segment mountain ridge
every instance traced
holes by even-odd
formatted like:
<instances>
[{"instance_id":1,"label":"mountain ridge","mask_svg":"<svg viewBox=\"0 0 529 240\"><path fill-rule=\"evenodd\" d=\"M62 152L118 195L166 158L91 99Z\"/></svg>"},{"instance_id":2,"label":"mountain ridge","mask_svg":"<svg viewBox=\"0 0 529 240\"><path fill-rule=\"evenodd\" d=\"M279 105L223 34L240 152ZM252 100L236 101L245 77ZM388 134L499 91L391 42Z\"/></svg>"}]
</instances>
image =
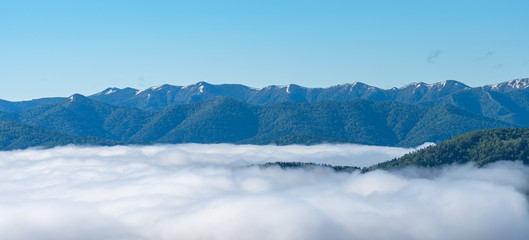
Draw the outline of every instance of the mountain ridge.
<instances>
[{"instance_id":1,"label":"mountain ridge","mask_svg":"<svg viewBox=\"0 0 529 240\"><path fill-rule=\"evenodd\" d=\"M138 107L137 108L148 110L159 110L171 105L202 101L219 96L227 97L253 104L266 104L285 101L310 102L329 100L343 100L364 99L377 101L382 100L392 100L405 103L415 104L437 98L460 91L480 88L503 93L526 89L529 85L529 78L520 78L495 84L472 88L461 82L450 80L429 84L423 82L413 83L397 88L383 89L358 82L340 84L322 88L309 88L294 84L282 85L272 85L261 88L254 88L239 84L210 84L206 82L199 82L195 84L184 86L178 86L167 84L155 86L140 90L128 87L124 88L111 87L87 97L114 105ZM0 100L0 111L17 111L25 109L41 104L49 103L63 99L59 98L46 98L15 102ZM421 98L421 94L427 93L426 99ZM409 95L417 94L415 97Z\"/></svg>"},{"instance_id":2,"label":"mountain ridge","mask_svg":"<svg viewBox=\"0 0 529 240\"><path fill-rule=\"evenodd\" d=\"M262 105L254 105L229 98L219 97L205 101L186 104L174 105L160 111L148 111L130 107L116 106L101 102L77 94L59 102L36 107L15 113L0 113L0 119L15 121L26 125L73 136L93 137L129 143L219 143L258 144L309 144L325 142L343 142L393 146L415 146L427 142L438 142L468 131L474 130L507 127L516 127L514 125L473 114L449 105L423 106L404 104L392 101L372 101L359 99L348 101L323 101L312 103L287 102Z\"/></svg>"},{"instance_id":3,"label":"mountain ridge","mask_svg":"<svg viewBox=\"0 0 529 240\"><path fill-rule=\"evenodd\" d=\"M359 82L337 85L325 88L307 88L293 84L282 86L273 85L258 89L238 84L227 84L215 85L202 82L192 85L183 87L164 85L143 90L137 90L131 97L132 89L127 89L130 97L125 99L121 98L109 99L113 96L101 95L91 95L90 98L116 105L134 107L146 110L159 110L172 105L204 101L219 96L232 98L247 103L261 105L282 102L305 102L334 101L345 101L357 99L362 99L376 101L394 101L407 104L430 106L442 104L450 104L469 112L520 126L529 127L529 78L522 78L495 84L472 88L453 79L431 84L427 84L422 82L409 84L400 88L382 89ZM180 93L178 89L185 91Z\"/></svg>"}]
</instances>

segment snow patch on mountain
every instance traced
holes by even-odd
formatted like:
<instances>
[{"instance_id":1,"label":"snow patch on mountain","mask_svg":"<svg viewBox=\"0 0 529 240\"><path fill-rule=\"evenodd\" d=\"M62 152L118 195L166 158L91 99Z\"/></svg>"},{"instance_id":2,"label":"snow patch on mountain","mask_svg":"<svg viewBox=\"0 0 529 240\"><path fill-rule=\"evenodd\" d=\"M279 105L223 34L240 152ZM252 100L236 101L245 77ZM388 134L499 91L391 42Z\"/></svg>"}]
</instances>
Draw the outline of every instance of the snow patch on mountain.
<instances>
[{"instance_id":1,"label":"snow patch on mountain","mask_svg":"<svg viewBox=\"0 0 529 240\"><path fill-rule=\"evenodd\" d=\"M306 88L295 84L281 85L272 85L261 88L253 88L238 84L211 84L202 81L194 84L185 86L161 85L140 90L129 88L124 89L110 88L89 97L97 100L118 105L135 106L142 109L159 110L173 104L179 104L205 100L216 97L226 97L236 99L251 104L266 104L290 100L311 102L323 100L332 101L342 101L358 99L374 100L379 101L383 100L396 101L409 104L416 104L421 102L430 101L461 91L473 89L463 83L453 80L446 81L429 84L424 82L415 82L402 87L396 87L389 89L382 89L360 82L346 83L323 88ZM507 92L529 88L529 78L525 78L483 87L481 87L490 90ZM145 102L148 97L147 93L159 101ZM284 97L284 95L290 95L289 99Z\"/></svg>"},{"instance_id":2,"label":"snow patch on mountain","mask_svg":"<svg viewBox=\"0 0 529 240\"><path fill-rule=\"evenodd\" d=\"M516 79L496 84L485 86L485 88L488 88L492 90L499 91L505 91L520 90L529 88L529 78L519 78L521 79Z\"/></svg>"},{"instance_id":3,"label":"snow patch on mountain","mask_svg":"<svg viewBox=\"0 0 529 240\"><path fill-rule=\"evenodd\" d=\"M143 89L141 90L137 90L136 94L134 95L138 95L142 93L143 92L147 91L149 89Z\"/></svg>"},{"instance_id":4,"label":"snow patch on mountain","mask_svg":"<svg viewBox=\"0 0 529 240\"><path fill-rule=\"evenodd\" d=\"M103 94L107 95L117 92L117 90L115 89L110 89Z\"/></svg>"}]
</instances>

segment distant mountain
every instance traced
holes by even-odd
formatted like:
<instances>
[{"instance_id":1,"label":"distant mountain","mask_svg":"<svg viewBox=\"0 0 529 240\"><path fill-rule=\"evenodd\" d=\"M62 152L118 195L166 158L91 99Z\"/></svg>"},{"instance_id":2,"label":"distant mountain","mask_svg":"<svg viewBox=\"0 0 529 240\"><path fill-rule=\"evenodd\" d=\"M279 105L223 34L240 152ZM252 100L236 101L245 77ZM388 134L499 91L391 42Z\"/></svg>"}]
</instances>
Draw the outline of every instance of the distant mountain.
<instances>
[{"instance_id":1,"label":"distant mountain","mask_svg":"<svg viewBox=\"0 0 529 240\"><path fill-rule=\"evenodd\" d=\"M57 97L55 98L45 98L37 99L26 101L12 102L0 99L0 111L3 112L16 112L24 110L38 106L57 102L64 99L64 98Z\"/></svg>"},{"instance_id":2,"label":"distant mountain","mask_svg":"<svg viewBox=\"0 0 529 240\"><path fill-rule=\"evenodd\" d=\"M255 105L262 105L289 102L304 103L314 103L324 101L347 101L359 99L374 101L393 101L401 103L424 106L432 106L448 104L474 114L502 121L518 126L529 127L529 77L486 86L472 88L460 82L452 80L431 84L421 83L413 83L400 88L381 89L358 82L350 84L345 84L324 88L307 88L292 84L284 86L273 86L257 89L237 84L227 84L215 85L202 82L188 86L179 86L165 85L139 90L131 88L109 88L88 97L88 98L113 105L151 111L158 111L174 105L201 102L207 101L218 97L224 97ZM46 98L19 102L12 102L0 100L0 111L14 113L28 110L35 107L68 100L66 98Z\"/></svg>"},{"instance_id":3,"label":"distant mountain","mask_svg":"<svg viewBox=\"0 0 529 240\"><path fill-rule=\"evenodd\" d=\"M395 101L408 104L429 104L440 101L454 94L465 95L466 92L473 91L494 92L500 94L509 94L522 91L529 90L529 78L524 78L487 86L472 88L460 82L453 80L449 80L432 84L427 84L422 82L410 84L400 88L382 89L359 82L338 85L325 88L308 88L293 84L282 86L273 85L259 89L253 88L238 84L223 84L217 85L201 82L187 86L181 86L165 85L139 90L131 88L108 88L98 93L88 96L89 98L113 105L133 107L145 110L160 110L175 104L182 104L205 101L217 97L226 97L252 104L259 105L282 102L306 102L331 101L343 101L361 99L376 101ZM57 98L44 98L27 101L15 102L0 100L0 111L9 112L17 112L41 105L58 102L66 98L55 97Z\"/></svg>"},{"instance_id":4,"label":"distant mountain","mask_svg":"<svg viewBox=\"0 0 529 240\"><path fill-rule=\"evenodd\" d=\"M529 78L522 78L520 79L515 79L511 81L508 81L496 84L484 86L485 89L503 93L527 89L529 88Z\"/></svg>"},{"instance_id":5,"label":"distant mountain","mask_svg":"<svg viewBox=\"0 0 529 240\"><path fill-rule=\"evenodd\" d=\"M437 145L428 147L413 153L407 154L400 158L375 165L370 169L387 169L400 168L409 166L426 167L436 167L451 164L462 164L472 162L479 167L489 163L502 160L521 160L525 164L529 164L529 128L517 128L515 129L495 129L470 132L444 141Z\"/></svg>"},{"instance_id":6,"label":"distant mountain","mask_svg":"<svg viewBox=\"0 0 529 240\"><path fill-rule=\"evenodd\" d=\"M469 112L491 118L507 122L521 126L529 126L529 88L522 87L521 83L529 84L529 78L522 80L516 80L500 84L464 90L437 99L433 99L429 102L422 103L428 105L449 104Z\"/></svg>"},{"instance_id":7,"label":"distant mountain","mask_svg":"<svg viewBox=\"0 0 529 240\"><path fill-rule=\"evenodd\" d=\"M183 87L167 85L140 90L135 90L130 88L122 89L110 88L89 97L93 99L115 105L134 107L146 110L159 110L175 104L182 104L203 101L221 96L231 98L251 104L259 105L283 102L296 102L345 101L357 99L362 99L376 101L393 101L408 104L431 106L442 104L450 104L469 112L521 126L529 126L529 77L481 87L472 88L460 82L449 80L433 84L419 83L413 83L403 87L384 90L361 83L344 84L325 88L307 88L292 84L285 86L271 86L260 89L256 89L236 84L230 84L214 85L203 82Z\"/></svg>"},{"instance_id":8,"label":"distant mountain","mask_svg":"<svg viewBox=\"0 0 529 240\"><path fill-rule=\"evenodd\" d=\"M459 91L469 89L465 84L451 80L434 84L416 83L408 85L402 88L396 88L385 90L370 86L359 82L334 86L326 88L307 88L292 84L285 86L270 86L260 89L251 88L243 85L231 84L214 85L204 82L188 86L180 86L164 85L157 87L152 87L144 90L109 88L99 93L89 96L89 98L115 105L134 107L146 110L159 110L175 104L182 104L203 101L217 97L226 97L252 104L260 105L283 102L306 102L331 101L344 101L358 99L381 101L389 100L412 104L434 100Z\"/></svg>"},{"instance_id":9,"label":"distant mountain","mask_svg":"<svg viewBox=\"0 0 529 240\"><path fill-rule=\"evenodd\" d=\"M427 142L438 142L468 131L493 128L514 127L514 125L476 115L449 105L440 105L432 107L411 105L388 101L378 102L364 100L342 101L323 101L312 103L287 102L264 105L253 105L232 99L222 97L188 104L174 105L159 111L146 111L135 108L110 105L77 94L58 102L40 106L14 113L0 113L0 119L14 121L49 131L59 132L69 136L93 137L130 143L215 143L280 144L309 144L325 142L350 142L377 145L400 146L414 146Z\"/></svg>"}]
</instances>

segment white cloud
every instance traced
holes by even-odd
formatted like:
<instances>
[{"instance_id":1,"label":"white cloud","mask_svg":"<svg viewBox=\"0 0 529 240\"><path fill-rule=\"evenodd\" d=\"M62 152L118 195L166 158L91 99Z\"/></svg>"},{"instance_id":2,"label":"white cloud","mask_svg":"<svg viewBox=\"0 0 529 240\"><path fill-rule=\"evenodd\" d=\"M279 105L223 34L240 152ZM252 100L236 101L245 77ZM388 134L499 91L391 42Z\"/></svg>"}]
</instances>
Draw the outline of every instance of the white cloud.
<instances>
[{"instance_id":1,"label":"white cloud","mask_svg":"<svg viewBox=\"0 0 529 240\"><path fill-rule=\"evenodd\" d=\"M326 168L282 170L278 168L236 167L242 164L272 161L288 161L313 160L323 163L337 158L341 161L362 161L356 158L396 154L399 149L350 145L282 146L247 146L187 144L139 147L63 147L45 150L32 150L0 152L0 239L277 239L524 239L529 233L529 214L527 198L529 169L520 163L505 162L478 169L468 166L451 166L441 170L407 169L393 172L377 171L366 174L352 173L336 173Z\"/></svg>"}]
</instances>

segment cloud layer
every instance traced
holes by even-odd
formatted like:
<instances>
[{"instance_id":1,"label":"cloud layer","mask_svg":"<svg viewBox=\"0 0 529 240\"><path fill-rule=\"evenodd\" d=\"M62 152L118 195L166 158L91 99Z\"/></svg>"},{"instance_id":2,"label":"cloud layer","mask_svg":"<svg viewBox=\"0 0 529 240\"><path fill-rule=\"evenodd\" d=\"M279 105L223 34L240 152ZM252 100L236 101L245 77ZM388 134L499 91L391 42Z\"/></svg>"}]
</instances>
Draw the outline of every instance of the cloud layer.
<instances>
[{"instance_id":1,"label":"cloud layer","mask_svg":"<svg viewBox=\"0 0 529 240\"><path fill-rule=\"evenodd\" d=\"M356 145L282 146L249 146L185 144L141 147L63 147L46 150L32 150L0 152L0 239L275 239L523 239L529 235L529 215L527 197L529 189L529 169L517 162L504 162L477 169L470 166L452 166L439 170L407 169L396 172L377 171L366 174L336 173L326 168L283 170L278 168L238 167L245 164L273 161L292 161L309 160L321 163L333 163L337 160L359 162L359 158L400 153L394 148L372 148Z\"/></svg>"}]
</instances>

